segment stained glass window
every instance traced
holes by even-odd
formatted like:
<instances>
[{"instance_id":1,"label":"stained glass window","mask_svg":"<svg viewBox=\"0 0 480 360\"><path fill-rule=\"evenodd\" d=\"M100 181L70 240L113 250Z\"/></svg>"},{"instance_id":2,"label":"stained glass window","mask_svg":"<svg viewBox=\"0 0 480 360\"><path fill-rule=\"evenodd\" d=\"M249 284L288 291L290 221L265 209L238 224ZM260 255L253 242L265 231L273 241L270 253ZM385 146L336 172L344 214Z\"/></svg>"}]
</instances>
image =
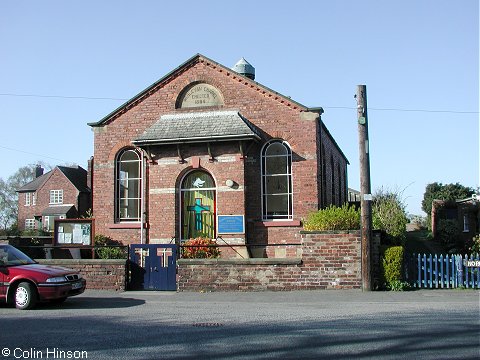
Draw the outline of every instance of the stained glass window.
<instances>
[{"instance_id":1,"label":"stained glass window","mask_svg":"<svg viewBox=\"0 0 480 360\"><path fill-rule=\"evenodd\" d=\"M193 171L186 176L182 182L181 194L182 200L182 217L181 221L182 233L182 239L187 239L199 237L215 238L215 203L216 189L214 180L209 174L203 171Z\"/></svg>"}]
</instances>

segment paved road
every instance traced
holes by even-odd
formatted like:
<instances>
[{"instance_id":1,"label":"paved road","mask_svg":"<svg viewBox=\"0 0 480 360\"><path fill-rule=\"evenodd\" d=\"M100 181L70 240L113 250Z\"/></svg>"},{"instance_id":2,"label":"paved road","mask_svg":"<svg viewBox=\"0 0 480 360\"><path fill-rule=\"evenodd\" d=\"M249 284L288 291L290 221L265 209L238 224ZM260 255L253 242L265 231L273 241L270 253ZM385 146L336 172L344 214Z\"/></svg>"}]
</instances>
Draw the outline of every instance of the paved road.
<instances>
[{"instance_id":1,"label":"paved road","mask_svg":"<svg viewBox=\"0 0 480 360\"><path fill-rule=\"evenodd\" d=\"M110 359L409 359L478 359L480 355L480 292L471 290L425 290L400 293L389 292L331 291L233 293L182 293L132 292L118 293L91 291L69 300L59 307L43 306L31 311L21 311L0 305L0 358L60 359L69 358Z\"/></svg>"}]
</instances>

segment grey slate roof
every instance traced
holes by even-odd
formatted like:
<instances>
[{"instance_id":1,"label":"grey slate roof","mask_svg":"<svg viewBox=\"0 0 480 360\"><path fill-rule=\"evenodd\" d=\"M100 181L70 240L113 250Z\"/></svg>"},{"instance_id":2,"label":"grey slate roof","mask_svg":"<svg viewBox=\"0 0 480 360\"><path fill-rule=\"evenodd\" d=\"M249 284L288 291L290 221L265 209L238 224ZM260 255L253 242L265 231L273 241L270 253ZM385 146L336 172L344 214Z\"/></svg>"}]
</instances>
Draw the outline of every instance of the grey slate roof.
<instances>
[{"instance_id":1,"label":"grey slate roof","mask_svg":"<svg viewBox=\"0 0 480 360\"><path fill-rule=\"evenodd\" d=\"M136 145L147 145L170 144L201 142L223 141L236 140L261 140L260 136L252 124L237 111L215 111L211 112L206 112L184 113L164 115L152 126L145 131L141 136L132 142Z\"/></svg>"},{"instance_id":2,"label":"grey slate roof","mask_svg":"<svg viewBox=\"0 0 480 360\"><path fill-rule=\"evenodd\" d=\"M80 192L90 192L90 190L87 186L86 179L87 181L87 171L80 166L72 167L60 166L56 166ZM38 190L50 177L53 173L55 169L54 169L42 175L30 182L17 189L17 192L23 193L24 192L34 192Z\"/></svg>"},{"instance_id":3,"label":"grey slate roof","mask_svg":"<svg viewBox=\"0 0 480 360\"><path fill-rule=\"evenodd\" d=\"M32 181L24 185L15 191L22 193L25 192L33 192L35 191L43 185L48 179L51 175L53 171L50 171L38 177Z\"/></svg>"},{"instance_id":4,"label":"grey slate roof","mask_svg":"<svg viewBox=\"0 0 480 360\"><path fill-rule=\"evenodd\" d=\"M58 206L52 206L48 207L42 211L42 215L65 215L75 206L71 205L62 205Z\"/></svg>"}]
</instances>

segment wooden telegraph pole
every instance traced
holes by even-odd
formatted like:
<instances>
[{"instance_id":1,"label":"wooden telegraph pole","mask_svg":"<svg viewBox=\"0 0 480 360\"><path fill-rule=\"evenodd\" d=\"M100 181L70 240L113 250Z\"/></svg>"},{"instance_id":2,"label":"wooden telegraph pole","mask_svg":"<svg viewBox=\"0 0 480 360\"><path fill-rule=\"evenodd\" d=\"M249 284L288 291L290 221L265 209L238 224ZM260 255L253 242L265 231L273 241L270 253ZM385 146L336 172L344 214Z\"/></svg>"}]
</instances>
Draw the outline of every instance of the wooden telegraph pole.
<instances>
[{"instance_id":1,"label":"wooden telegraph pole","mask_svg":"<svg viewBox=\"0 0 480 360\"><path fill-rule=\"evenodd\" d=\"M359 145L360 173L361 218L361 259L362 291L372 291L371 276L371 250L372 228L372 214L371 199L372 201L370 174L369 145L367 107L367 102L366 85L358 85L356 94L357 104L358 123Z\"/></svg>"}]
</instances>

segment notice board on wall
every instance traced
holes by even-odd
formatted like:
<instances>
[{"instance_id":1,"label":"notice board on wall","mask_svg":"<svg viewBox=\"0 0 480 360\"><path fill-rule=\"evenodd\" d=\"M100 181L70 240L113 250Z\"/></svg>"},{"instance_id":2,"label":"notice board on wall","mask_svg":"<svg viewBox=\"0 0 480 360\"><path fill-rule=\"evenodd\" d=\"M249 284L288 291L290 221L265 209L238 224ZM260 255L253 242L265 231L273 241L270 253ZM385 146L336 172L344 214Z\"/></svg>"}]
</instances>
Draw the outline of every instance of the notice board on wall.
<instances>
[{"instance_id":1,"label":"notice board on wall","mask_svg":"<svg viewBox=\"0 0 480 360\"><path fill-rule=\"evenodd\" d=\"M55 219L54 235L55 245L60 246L66 246L70 245L75 246L93 246L94 230L94 219Z\"/></svg>"},{"instance_id":2,"label":"notice board on wall","mask_svg":"<svg viewBox=\"0 0 480 360\"><path fill-rule=\"evenodd\" d=\"M244 215L217 215L217 234L244 234L245 232Z\"/></svg>"}]
</instances>

